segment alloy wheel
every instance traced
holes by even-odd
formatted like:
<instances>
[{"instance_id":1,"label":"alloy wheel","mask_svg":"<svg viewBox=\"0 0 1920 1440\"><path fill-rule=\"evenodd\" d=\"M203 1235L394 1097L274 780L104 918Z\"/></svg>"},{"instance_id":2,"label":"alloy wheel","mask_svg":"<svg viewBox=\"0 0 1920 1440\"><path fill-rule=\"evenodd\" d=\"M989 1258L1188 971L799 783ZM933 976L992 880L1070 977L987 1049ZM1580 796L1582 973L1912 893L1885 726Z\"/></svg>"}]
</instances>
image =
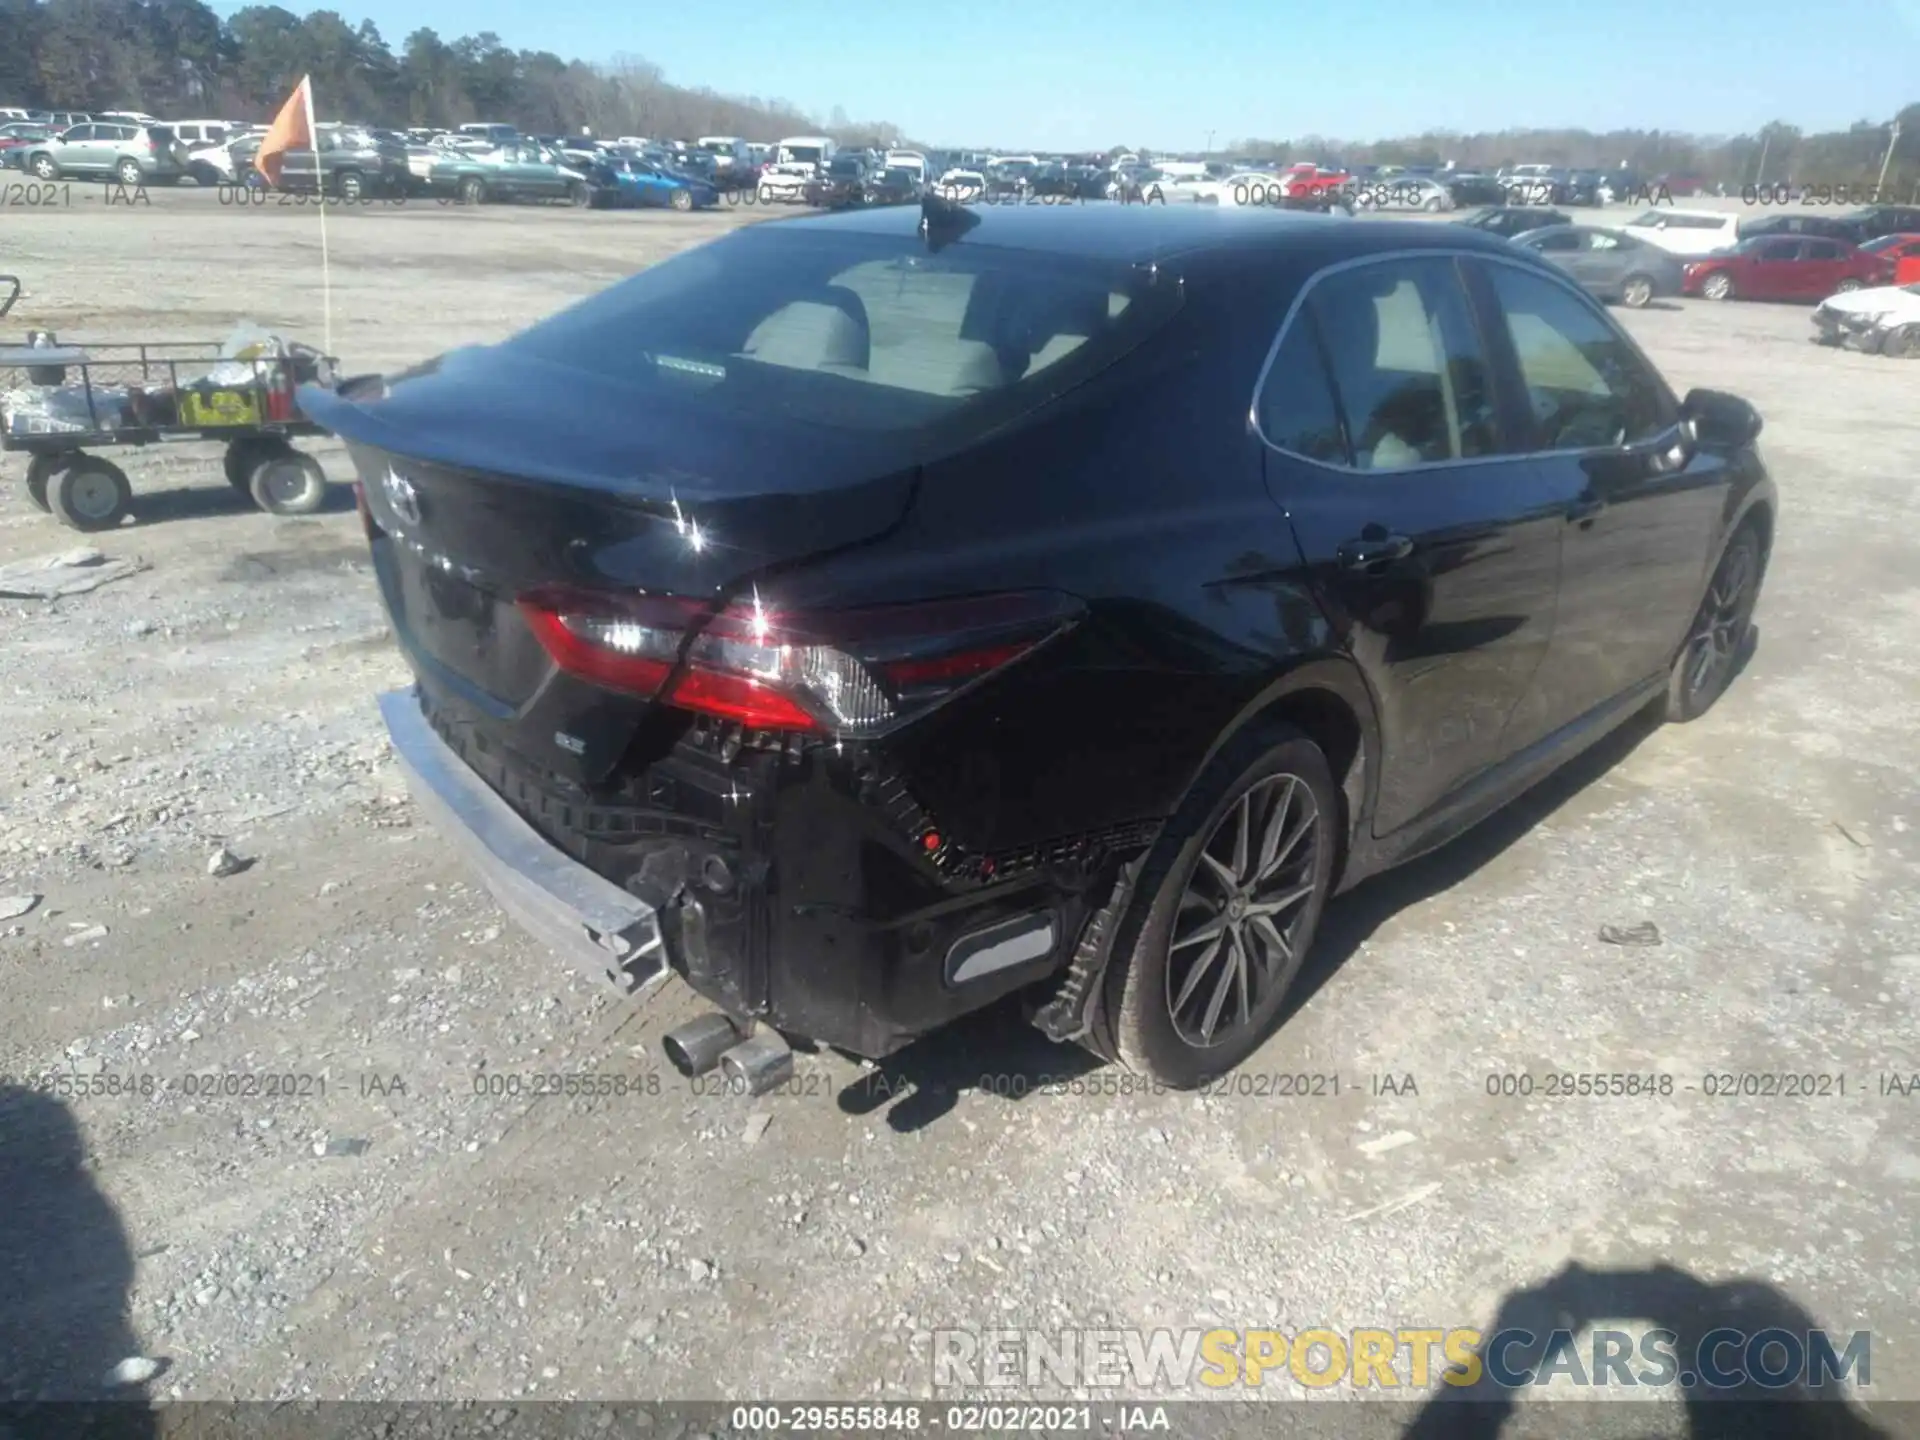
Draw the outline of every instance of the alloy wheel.
<instances>
[{"instance_id":1,"label":"alloy wheel","mask_svg":"<svg viewBox=\"0 0 1920 1440\"><path fill-rule=\"evenodd\" d=\"M1718 567L1687 642L1683 664L1688 694L1697 697L1715 693L1728 677L1746 635L1748 621L1756 598L1755 589L1759 571L1758 546L1745 534L1730 546Z\"/></svg>"},{"instance_id":2,"label":"alloy wheel","mask_svg":"<svg viewBox=\"0 0 1920 1440\"><path fill-rule=\"evenodd\" d=\"M1703 292L1707 298L1715 300L1724 300L1731 297L1733 287L1730 278L1723 274L1716 274L1709 277L1703 288Z\"/></svg>"},{"instance_id":3,"label":"alloy wheel","mask_svg":"<svg viewBox=\"0 0 1920 1440\"><path fill-rule=\"evenodd\" d=\"M1631 308L1644 308L1652 299L1653 287L1650 281L1642 277L1632 277L1626 284L1623 291L1624 302Z\"/></svg>"},{"instance_id":4,"label":"alloy wheel","mask_svg":"<svg viewBox=\"0 0 1920 1440\"><path fill-rule=\"evenodd\" d=\"M1177 908L1166 973L1166 1002L1174 1030L1183 1042L1198 1049L1222 1045L1250 1025L1274 990L1289 983L1300 956L1300 930L1316 887L1318 808L1308 783L1284 772L1262 778L1234 802L1202 848Z\"/></svg>"}]
</instances>

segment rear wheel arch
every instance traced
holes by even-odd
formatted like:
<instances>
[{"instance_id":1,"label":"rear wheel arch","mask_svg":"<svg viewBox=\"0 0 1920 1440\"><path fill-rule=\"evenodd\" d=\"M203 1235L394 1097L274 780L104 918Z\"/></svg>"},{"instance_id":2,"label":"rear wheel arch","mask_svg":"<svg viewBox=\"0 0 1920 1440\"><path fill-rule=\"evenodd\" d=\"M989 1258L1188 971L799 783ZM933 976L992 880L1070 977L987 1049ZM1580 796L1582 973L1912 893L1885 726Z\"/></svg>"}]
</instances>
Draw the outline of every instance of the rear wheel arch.
<instances>
[{"instance_id":1,"label":"rear wheel arch","mask_svg":"<svg viewBox=\"0 0 1920 1440\"><path fill-rule=\"evenodd\" d=\"M1266 686L1227 724L1194 768L1194 781L1203 775L1216 756L1251 727L1285 724L1308 736L1326 757L1345 807L1341 830L1349 854L1359 837L1359 828L1372 811L1380 749L1377 713L1371 690L1357 668L1343 658L1323 657L1297 664Z\"/></svg>"}]
</instances>

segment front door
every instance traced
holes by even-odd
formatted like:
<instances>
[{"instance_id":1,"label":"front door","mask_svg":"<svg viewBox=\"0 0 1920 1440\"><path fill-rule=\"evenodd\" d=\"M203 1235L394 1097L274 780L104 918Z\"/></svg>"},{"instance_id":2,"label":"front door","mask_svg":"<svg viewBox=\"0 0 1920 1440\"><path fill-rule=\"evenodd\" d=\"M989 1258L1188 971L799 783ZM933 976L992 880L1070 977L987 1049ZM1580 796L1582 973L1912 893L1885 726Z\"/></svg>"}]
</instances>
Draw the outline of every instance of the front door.
<instances>
[{"instance_id":1,"label":"front door","mask_svg":"<svg viewBox=\"0 0 1920 1440\"><path fill-rule=\"evenodd\" d=\"M1527 705L1516 714L1508 742L1516 748L1541 738L1669 666L1699 602L1727 481L1724 461L1700 451L1680 469L1664 469L1668 458L1626 448L1667 435L1679 421L1679 408L1661 378L1597 303L1553 279L1501 263L1483 266L1497 308L1503 363L1511 363L1531 404L1535 432L1522 442L1547 491L1575 498L1565 517L1559 601L1552 644Z\"/></svg>"},{"instance_id":2,"label":"front door","mask_svg":"<svg viewBox=\"0 0 1920 1440\"><path fill-rule=\"evenodd\" d=\"M1383 740L1374 829L1382 836L1421 818L1463 782L1503 757L1502 735L1548 651L1568 495L1561 477L1506 451L1489 352L1453 259L1441 256L1387 258L1327 273L1310 287L1270 365L1258 407L1271 489L1289 517L1336 639L1362 669L1376 699Z\"/></svg>"}]
</instances>

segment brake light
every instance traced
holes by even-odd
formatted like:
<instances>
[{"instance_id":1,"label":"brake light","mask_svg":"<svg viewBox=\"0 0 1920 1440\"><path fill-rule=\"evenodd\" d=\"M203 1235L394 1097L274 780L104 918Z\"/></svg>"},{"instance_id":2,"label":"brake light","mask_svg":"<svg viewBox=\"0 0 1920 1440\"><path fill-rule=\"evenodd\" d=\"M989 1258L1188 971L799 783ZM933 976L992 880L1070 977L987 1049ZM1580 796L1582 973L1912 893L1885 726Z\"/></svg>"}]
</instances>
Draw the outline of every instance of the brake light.
<instances>
[{"instance_id":1,"label":"brake light","mask_svg":"<svg viewBox=\"0 0 1920 1440\"><path fill-rule=\"evenodd\" d=\"M1013 662L1073 623L1079 608L1066 597L1050 592L1025 592L852 611L798 613L770 610L756 598L701 623L702 607L683 600L547 588L522 598L520 607L546 651L562 669L583 679L752 727L864 738L887 732L945 702L966 687Z\"/></svg>"}]
</instances>

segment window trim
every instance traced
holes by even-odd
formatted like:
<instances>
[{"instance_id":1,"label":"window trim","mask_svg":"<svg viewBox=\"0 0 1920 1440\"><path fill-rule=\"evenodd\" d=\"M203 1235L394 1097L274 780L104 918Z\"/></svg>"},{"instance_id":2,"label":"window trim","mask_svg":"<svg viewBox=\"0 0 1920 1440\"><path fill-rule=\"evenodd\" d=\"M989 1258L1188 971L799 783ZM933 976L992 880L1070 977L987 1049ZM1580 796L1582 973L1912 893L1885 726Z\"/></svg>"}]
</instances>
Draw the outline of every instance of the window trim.
<instances>
[{"instance_id":1,"label":"window trim","mask_svg":"<svg viewBox=\"0 0 1920 1440\"><path fill-rule=\"evenodd\" d=\"M1314 459L1276 444L1260 427L1259 400L1281 347L1313 291L1328 277L1370 265L1434 257L1499 265L1542 279L1576 298L1614 334L1644 366L1672 410L1679 411L1681 402L1663 373L1627 331L1592 296L1558 268L1546 262L1529 263L1514 256L1461 247L1438 247L1374 252L1322 267L1307 278L1288 307L1257 375L1247 411L1247 426L1264 447L1297 462L1345 475L1385 481L1436 470L1618 453L1618 446L1598 446L1581 449L1533 448L1465 458L1423 462L1386 471L1370 470ZM1505 394L1516 378L1511 372L1513 356L1483 333L1478 333L1493 369L1496 393ZM1462 271L1460 281L1477 333L1481 331L1484 306ZM1345 405L1334 386L1336 406ZM1315 332L1316 351L1326 363Z\"/></svg>"}]
</instances>

